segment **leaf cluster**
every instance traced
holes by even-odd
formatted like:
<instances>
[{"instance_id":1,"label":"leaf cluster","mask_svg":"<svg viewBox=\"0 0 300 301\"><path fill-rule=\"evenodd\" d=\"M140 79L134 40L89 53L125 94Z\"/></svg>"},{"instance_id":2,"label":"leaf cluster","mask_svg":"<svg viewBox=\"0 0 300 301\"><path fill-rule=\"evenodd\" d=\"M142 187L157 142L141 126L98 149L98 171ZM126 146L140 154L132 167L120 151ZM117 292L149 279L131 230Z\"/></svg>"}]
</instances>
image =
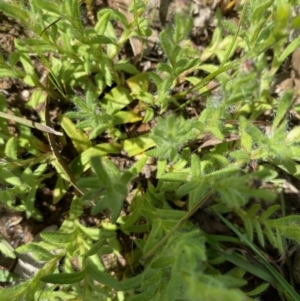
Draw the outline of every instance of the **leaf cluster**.
<instances>
[{"instance_id":1,"label":"leaf cluster","mask_svg":"<svg viewBox=\"0 0 300 301\"><path fill-rule=\"evenodd\" d=\"M41 220L42 216L34 206L37 189L41 188L45 179L55 175L57 179L53 191L54 203L61 201L71 185L77 185L83 196L74 196L68 216L58 231L41 233L42 240L21 246L13 252L2 240L0 246L11 258L28 252L43 267L30 278L0 291L1 300L21 299L30 300L156 300L249 300L265 291L270 284L289 300L300 300L299 296L291 285L267 261L261 251L270 245L283 254L291 242L299 244L299 215L278 216L280 205L270 203L276 200L279 169L299 179L299 126L289 129L287 117L294 104L294 93L288 90L278 97L270 92L275 75L285 59L300 45L298 37L287 45L290 26L297 28L299 20L291 16L291 1L245 1L238 26L223 20L220 15L210 45L200 54L190 47L189 33L192 27L192 19L182 13L175 16L173 23L160 32L160 43L164 56L156 71L140 72L131 62L120 59L119 53L130 38L137 37L144 43L151 32L148 22L143 16L145 5L143 1L134 0L130 8L134 17L131 23L123 13L110 9L98 11L95 27L87 28L82 25L78 0L52 1L30 0L28 8L24 1L0 2L0 9L6 14L16 19L31 30L30 36L15 42L16 51L10 54L7 60L0 55L0 76L20 79L35 90L27 106L35 109L49 97L69 103L75 110L58 116L66 136L59 141L63 147L71 140L77 155L67 163L68 171L49 150L49 146L33 136L28 127L17 123L15 135L11 135L6 121L0 120L1 188L0 196L10 208L26 212L26 216ZM200 210L211 224L219 220L233 232L229 235L226 231L216 234L191 223L190 219ZM83 212L91 207L92 215L109 210L110 221L103 220L92 229L79 222ZM141 122L153 124L151 133L130 137L123 130L123 125ZM120 171L110 157L126 153L136 161L128 170ZM183 109L196 100L201 103L200 114L185 120ZM141 180L141 171L148 166L148 158L155 162L156 179L151 176L145 181ZM110 274L122 256L127 262L120 280ZM134 238L132 250L128 252L121 247L118 233ZM247 272L261 279L264 283L247 292ZM37 57L47 70L47 84L41 80L33 62ZM268 127L258 125L267 110L272 111L272 124ZM272 189L257 187L252 182L273 183ZM217 84L217 91L209 91L208 83L213 79ZM0 110L6 112L6 99L0 95ZM188 88L180 92L173 91L185 81ZM232 224L233 216L241 218L240 228ZM222 271L221 265L228 260L234 265ZM273 60L267 65L267 52L272 48ZM258 257L252 257L238 250L252 250ZM208 136L211 140L206 149L200 145ZM124 28L117 34L114 25L117 21ZM175 105L176 112L162 114ZM122 211L126 199L128 207L125 215ZM110 258L109 267L104 264L106 255ZM22 200L18 208L14 203L16 199ZM70 180L69 173L75 178L75 183ZM238 48L242 58L235 55ZM94 142L104 138L106 142Z\"/></svg>"}]
</instances>

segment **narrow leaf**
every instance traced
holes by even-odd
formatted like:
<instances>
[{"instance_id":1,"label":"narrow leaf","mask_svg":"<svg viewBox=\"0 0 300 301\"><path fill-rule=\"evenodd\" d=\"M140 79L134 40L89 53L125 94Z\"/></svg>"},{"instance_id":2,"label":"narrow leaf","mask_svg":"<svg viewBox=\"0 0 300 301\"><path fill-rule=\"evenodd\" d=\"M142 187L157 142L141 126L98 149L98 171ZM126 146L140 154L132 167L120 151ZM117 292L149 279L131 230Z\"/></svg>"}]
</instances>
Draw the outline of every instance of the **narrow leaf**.
<instances>
[{"instance_id":1,"label":"narrow leaf","mask_svg":"<svg viewBox=\"0 0 300 301\"><path fill-rule=\"evenodd\" d=\"M81 281L85 276L87 271L85 269L81 271L76 273L64 273L48 275L41 277L40 280L44 282L55 284L72 284Z\"/></svg>"}]
</instances>

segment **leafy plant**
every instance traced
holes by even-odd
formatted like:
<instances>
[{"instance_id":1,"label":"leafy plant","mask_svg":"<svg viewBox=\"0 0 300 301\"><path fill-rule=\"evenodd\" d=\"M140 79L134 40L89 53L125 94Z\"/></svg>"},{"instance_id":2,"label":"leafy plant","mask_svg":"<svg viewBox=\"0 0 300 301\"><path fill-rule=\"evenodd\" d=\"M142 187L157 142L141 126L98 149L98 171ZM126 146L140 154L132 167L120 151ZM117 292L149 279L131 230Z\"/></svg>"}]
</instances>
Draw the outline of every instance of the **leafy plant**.
<instances>
[{"instance_id":1,"label":"leafy plant","mask_svg":"<svg viewBox=\"0 0 300 301\"><path fill-rule=\"evenodd\" d=\"M299 19L291 16L291 6L296 1L243 1L239 23L235 25L217 14L217 25L209 45L200 53L192 48L189 35L193 24L192 18L183 13L175 15L173 23L166 26L159 35L163 56L156 69L142 72L134 63L120 56L129 39L138 38L143 46L152 32L143 14L147 5L142 1L134 0L130 8L133 15L132 22L121 12L111 9L103 9L98 12L96 24L90 28L82 25L78 0L52 1L0 1L0 10L29 29L27 37L15 40L15 51L6 59L0 55L0 76L21 80L34 91L26 106L37 111L43 104L44 108L38 115L39 122L33 124L22 116L22 111L8 104L4 96L0 96L0 142L0 197L3 206L26 213L26 217L42 221L44 215L35 207L37 191L44 186L49 178L54 178L53 203L60 207L67 197L71 198L71 207L58 232L41 232L41 240L25 244L14 250L4 239L0 241L0 250L12 258L29 254L41 268L30 278L21 280L15 275L6 271L0 272L0 279L11 277L10 285L0 291L1 300L237 300L254 300L272 285L285 300L300 300L297 290L271 264L265 254L270 250L284 254L292 243L299 245L299 215L285 213L285 199L280 206L276 200L284 172L299 179L299 126L288 125L288 113L295 105L294 91L285 91L280 97L271 91L276 74L285 60L299 45L299 37L288 43L289 29L299 26ZM49 116L50 103L61 111L56 115L62 131L53 130ZM97 224L90 228L82 221L86 213L98 216ZM140 126L151 125L150 131L131 133L129 125ZM59 151L66 146L74 152L68 159ZM188 119L186 108L192 105L196 113ZM253 285L247 281L249 273L260 280ZM129 163L123 168L117 163L121 157ZM198 214L202 214L204 222L193 223ZM217 231L204 225L222 224ZM36 61L43 70L46 80L39 74ZM12 130L7 120L10 115L14 121ZM33 135L31 124L42 133ZM61 134L65 135L56 141L51 134ZM216 85L212 90L208 85L213 79ZM267 110L272 121L264 120ZM92 1L85 1L90 8ZM117 23L122 29L116 30Z\"/></svg>"}]
</instances>

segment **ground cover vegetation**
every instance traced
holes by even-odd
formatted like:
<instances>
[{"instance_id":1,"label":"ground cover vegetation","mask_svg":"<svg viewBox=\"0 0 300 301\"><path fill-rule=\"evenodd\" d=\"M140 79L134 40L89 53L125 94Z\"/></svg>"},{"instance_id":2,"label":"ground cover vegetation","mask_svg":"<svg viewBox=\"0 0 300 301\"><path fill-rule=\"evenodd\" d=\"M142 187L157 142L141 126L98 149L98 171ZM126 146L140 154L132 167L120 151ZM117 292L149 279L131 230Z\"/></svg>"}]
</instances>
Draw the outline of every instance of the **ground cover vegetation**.
<instances>
[{"instance_id":1,"label":"ground cover vegetation","mask_svg":"<svg viewBox=\"0 0 300 301\"><path fill-rule=\"evenodd\" d=\"M287 0L265 1L241 1L237 7L238 23L230 22L217 10L217 23L209 45L200 52L192 46L190 33L194 22L188 11L177 12L171 22L165 24L159 35L159 48L162 54L154 68L143 70L142 62L146 60L142 51L135 59L126 56L126 48L134 38L144 46L151 35L151 19L143 16L148 4L140 0L133 0L129 10L133 17L130 21L124 13L108 8L99 10L94 27L83 26L78 0L19 0L5 1L1 0L0 11L27 28L26 36L15 39L15 49L0 56L0 76L21 80L32 92L24 107L35 112L35 120L25 118L24 111L8 102L5 93L0 93L0 200L3 210L19 211L28 219L44 222L45 217L40 205L39 193L51 182L52 206L66 208L62 223L57 231L42 231L40 238L14 248L2 236L0 250L6 257L18 259L28 253L40 266L30 277L18 275L14 270L0 270L0 300L216 300L220 301L265 300L300 300L297 273L300 238L300 217L285 189L287 180L295 184L300 178L300 126L297 117L300 111L298 90L290 88L275 92L275 83L285 63L300 45L300 37L290 35L300 26L300 17L294 14L298 1ZM87 222L87 216L97 216L97 223L91 226Z\"/></svg>"}]
</instances>

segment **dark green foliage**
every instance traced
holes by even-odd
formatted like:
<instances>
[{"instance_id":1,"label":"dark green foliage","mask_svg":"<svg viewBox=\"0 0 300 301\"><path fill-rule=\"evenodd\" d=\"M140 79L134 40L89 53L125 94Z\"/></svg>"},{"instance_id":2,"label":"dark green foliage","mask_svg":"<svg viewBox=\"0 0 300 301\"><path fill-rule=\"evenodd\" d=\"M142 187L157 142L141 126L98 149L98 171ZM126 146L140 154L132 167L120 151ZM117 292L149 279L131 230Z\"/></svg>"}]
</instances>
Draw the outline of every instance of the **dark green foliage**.
<instances>
[{"instance_id":1,"label":"dark green foliage","mask_svg":"<svg viewBox=\"0 0 300 301\"><path fill-rule=\"evenodd\" d=\"M294 214L285 216L284 199L279 206L276 201L282 180L281 170L300 180L299 151L300 131L298 125L288 129L288 114L295 106L294 91L286 91L279 96L272 93L275 75L285 60L300 44L300 38L288 43L289 29L298 27L300 18L291 15L291 6L297 1L244 1L240 23L235 25L217 15L218 23L209 45L200 53L191 47L189 37L194 21L183 12L174 16L173 24L168 24L159 35L163 57L154 71L141 72L130 60L120 59L123 46L132 38L138 38L143 46L152 31L143 13L146 8L144 1L134 0L129 8L133 13L133 22L119 11L108 9L99 10L95 27L83 27L78 0L31 1L0 1L0 10L31 30L29 36L15 41L16 50L5 59L0 54L0 77L16 78L35 89L27 105L35 110L49 98L74 109L57 116L65 133L57 144L64 147L70 140L77 156L68 163L74 182L46 143L34 137L25 121L15 119L15 131L12 136L4 116L0 121L0 200L3 206L26 213L26 217L42 220L43 216L35 207L37 190L51 177L57 178L53 193L55 203L62 200L71 184L84 194L74 196L68 214L58 232L43 232L40 240L28 243L15 250L1 237L0 251L13 259L27 252L42 266L31 278L0 291L0 300L192 300L245 301L261 294L271 285L287 300L300 300L292 285L271 265L263 254L272 248L284 255L291 244L299 244L299 216ZM86 227L81 218L89 209L92 214L104 213L95 227ZM151 132L141 135L138 131L133 135L127 130L137 122L151 124ZM113 161L113 156L123 156L133 166L121 169ZM41 81L33 57L47 70L47 82ZM246 286L253 277L263 281L250 291ZM0 94L0 112L7 112L6 98ZM270 125L264 124L266 110L273 118ZM213 79L218 85L214 91L209 91L208 85ZM0 279L16 277L6 272L0 273ZM191 103L195 114L185 118ZM116 275L120 268L120 262L124 263L122 272ZM121 30L116 31L116 24L122 24ZM14 115L19 116L20 112L14 108Z\"/></svg>"}]
</instances>

